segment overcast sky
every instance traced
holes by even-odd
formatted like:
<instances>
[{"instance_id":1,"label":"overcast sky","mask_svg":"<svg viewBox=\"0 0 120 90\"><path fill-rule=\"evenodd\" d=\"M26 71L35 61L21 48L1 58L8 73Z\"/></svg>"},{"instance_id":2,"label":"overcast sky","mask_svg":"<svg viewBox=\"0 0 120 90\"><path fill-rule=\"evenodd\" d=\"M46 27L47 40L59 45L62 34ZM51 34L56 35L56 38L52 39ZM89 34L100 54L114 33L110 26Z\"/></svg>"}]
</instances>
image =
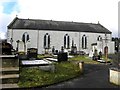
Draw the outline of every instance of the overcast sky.
<instances>
[{"instance_id":1,"label":"overcast sky","mask_svg":"<svg viewBox=\"0 0 120 90\"><path fill-rule=\"evenodd\" d=\"M17 14L18 18L23 18L28 19L26 18L33 19L43 19L47 20L66 21L82 22L87 23L98 23L98 21L104 26L111 31L112 31L112 35L113 37L117 37L118 35L118 3L120 0L0 0L0 36L1 38L5 38L4 35L7 31L7 26L16 16Z\"/></svg>"}]
</instances>

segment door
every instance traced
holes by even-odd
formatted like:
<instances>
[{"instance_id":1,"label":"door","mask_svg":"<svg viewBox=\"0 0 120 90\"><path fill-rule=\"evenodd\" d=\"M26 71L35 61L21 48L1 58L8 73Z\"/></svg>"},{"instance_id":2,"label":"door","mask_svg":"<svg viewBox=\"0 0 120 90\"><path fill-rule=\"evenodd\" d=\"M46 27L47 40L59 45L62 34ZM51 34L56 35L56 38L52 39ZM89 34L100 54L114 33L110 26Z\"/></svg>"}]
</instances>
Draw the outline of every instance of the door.
<instances>
[{"instance_id":1,"label":"door","mask_svg":"<svg viewBox=\"0 0 120 90\"><path fill-rule=\"evenodd\" d=\"M104 51L105 56L107 53L108 55L108 46L105 46Z\"/></svg>"}]
</instances>

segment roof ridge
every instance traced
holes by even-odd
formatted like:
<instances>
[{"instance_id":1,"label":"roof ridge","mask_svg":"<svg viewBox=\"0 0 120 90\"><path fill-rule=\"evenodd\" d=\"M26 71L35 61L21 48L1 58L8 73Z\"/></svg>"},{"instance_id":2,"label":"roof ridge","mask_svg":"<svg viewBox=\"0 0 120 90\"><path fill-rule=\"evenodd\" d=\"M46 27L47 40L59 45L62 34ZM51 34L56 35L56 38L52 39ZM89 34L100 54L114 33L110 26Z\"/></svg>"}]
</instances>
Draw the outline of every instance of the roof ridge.
<instances>
[{"instance_id":1,"label":"roof ridge","mask_svg":"<svg viewBox=\"0 0 120 90\"><path fill-rule=\"evenodd\" d=\"M65 22L69 23L73 23L84 24L97 24L95 23L87 23L83 22L71 21L64 21L58 20L54 20L50 19L52 20L40 19L28 18L29 19L25 18L20 18L16 17L20 20L30 20L41 21L39 20L43 21L47 21L58 22L63 22L67 23Z\"/></svg>"},{"instance_id":2,"label":"roof ridge","mask_svg":"<svg viewBox=\"0 0 120 90\"><path fill-rule=\"evenodd\" d=\"M102 33L106 33L104 32L108 33L112 33L110 31L100 24L92 23L75 22L71 21L73 22L67 21L63 21L51 20L35 19L28 19L30 18L26 19L16 17L18 18L15 19L9 24L8 29L24 29L39 30L60 30L65 31L63 30L70 31L85 32L89 32ZM29 20L31 21L28 21ZM35 22L32 22L33 21Z\"/></svg>"}]
</instances>

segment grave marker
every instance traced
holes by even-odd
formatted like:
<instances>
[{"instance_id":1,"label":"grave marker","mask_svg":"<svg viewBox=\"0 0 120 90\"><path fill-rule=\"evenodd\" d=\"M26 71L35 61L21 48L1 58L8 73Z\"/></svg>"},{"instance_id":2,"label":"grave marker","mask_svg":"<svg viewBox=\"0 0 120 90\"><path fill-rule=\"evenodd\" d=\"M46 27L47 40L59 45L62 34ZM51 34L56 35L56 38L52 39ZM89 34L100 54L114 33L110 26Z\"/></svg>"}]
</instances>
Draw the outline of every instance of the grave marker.
<instances>
[{"instance_id":1,"label":"grave marker","mask_svg":"<svg viewBox=\"0 0 120 90\"><path fill-rule=\"evenodd\" d=\"M63 61L67 61L68 59L68 54L66 53L59 53L57 57L58 61L59 62Z\"/></svg>"},{"instance_id":2,"label":"grave marker","mask_svg":"<svg viewBox=\"0 0 120 90\"><path fill-rule=\"evenodd\" d=\"M27 55L29 59L37 59L37 55L38 51L36 48L29 48L27 51Z\"/></svg>"}]
</instances>

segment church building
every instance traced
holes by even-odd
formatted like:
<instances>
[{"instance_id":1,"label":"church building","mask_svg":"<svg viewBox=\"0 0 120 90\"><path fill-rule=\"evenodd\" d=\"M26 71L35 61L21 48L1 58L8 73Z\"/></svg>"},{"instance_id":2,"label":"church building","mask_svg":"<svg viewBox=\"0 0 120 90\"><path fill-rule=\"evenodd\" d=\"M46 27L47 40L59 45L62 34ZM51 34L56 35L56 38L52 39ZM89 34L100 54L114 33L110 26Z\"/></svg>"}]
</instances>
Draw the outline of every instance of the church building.
<instances>
[{"instance_id":1,"label":"church building","mask_svg":"<svg viewBox=\"0 0 120 90\"><path fill-rule=\"evenodd\" d=\"M112 42L112 32L110 31L99 23L95 24L91 23L70 22L64 21L43 20L39 19L23 19L16 17L15 17L13 21L8 25L7 36L7 42L12 44L14 49L19 51L19 52L23 51L27 52L27 49L30 48L37 48L38 50L38 54L43 54L47 51L49 53L51 53L53 48L56 50L60 51L62 47L68 51L69 52L71 51L71 47L74 46L78 47L77 48L77 51L83 51L87 54L88 54L96 49L99 53L101 51L104 55L106 48L108 51L108 53L114 53L114 42Z\"/></svg>"}]
</instances>

